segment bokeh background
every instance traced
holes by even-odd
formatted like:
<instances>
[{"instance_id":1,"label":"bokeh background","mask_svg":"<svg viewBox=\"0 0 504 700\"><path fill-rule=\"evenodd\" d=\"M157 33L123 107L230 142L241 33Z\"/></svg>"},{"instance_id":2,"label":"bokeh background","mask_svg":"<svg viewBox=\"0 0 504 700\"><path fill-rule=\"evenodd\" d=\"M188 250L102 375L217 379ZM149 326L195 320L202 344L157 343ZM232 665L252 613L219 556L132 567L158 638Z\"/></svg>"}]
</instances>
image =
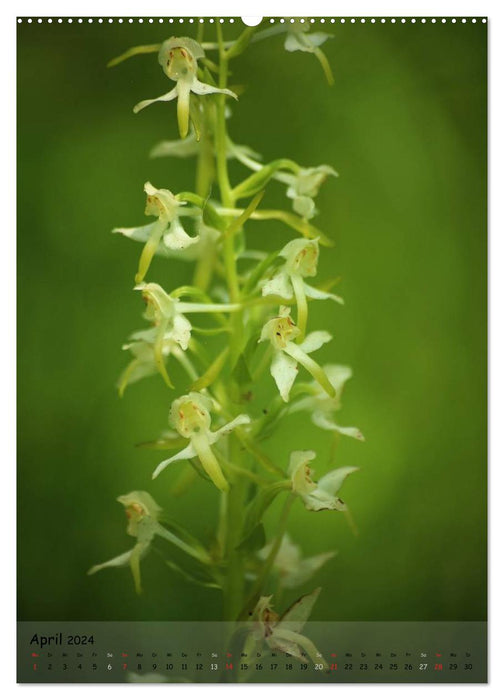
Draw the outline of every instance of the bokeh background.
<instances>
[{"instance_id":1,"label":"bokeh background","mask_svg":"<svg viewBox=\"0 0 504 700\"><path fill-rule=\"evenodd\" d=\"M355 375L346 389L340 423L360 426L367 439L364 444L342 438L334 453L330 438L294 415L266 450L285 465L289 450L316 447L318 475L332 466L355 464L363 468L346 483L343 493L360 533L355 537L341 513L309 513L296 503L289 531L308 555L334 548L340 552L313 581L324 587L313 617L323 620L486 620L486 258L486 24L349 24L324 25L335 37L323 45L336 77L330 89L314 56L285 53L281 36L254 45L234 63L232 82L247 85L229 125L234 141L251 145L268 160L286 155L306 166L329 162L341 175L325 184L317 201L321 213L313 222L335 239L337 246L322 253L319 279L340 275L345 308L322 302L312 305L312 328L329 328L336 340L318 353L319 360L351 364ZM183 582L153 555L143 561L145 596L136 597L128 569L109 570L87 578L86 569L131 547L122 508L114 498L133 489L148 489L169 514L205 539L213 532L216 513L215 489L200 480L182 498L169 495L170 474L151 482L151 472L160 454L138 449L135 443L154 438L166 427L170 396L157 376L130 387L121 401L114 385L128 358L120 348L130 332L143 326L141 300L132 289L139 247L110 233L113 227L145 224L143 182L177 191L193 188L193 160L148 160L149 149L160 139L177 137L174 104L156 105L135 116L132 105L169 89L154 55L141 57L109 70L106 62L132 45L162 41L174 32L168 24L91 24L18 25L18 466L19 618L24 620L219 619L221 594ZM293 235L279 223L252 227L255 246L274 251ZM188 266L156 259L152 276L170 289L188 280ZM282 186L270 186L264 206L290 206ZM194 28L185 27L178 32L194 36ZM225 25L229 37L238 29Z\"/></svg>"}]
</instances>

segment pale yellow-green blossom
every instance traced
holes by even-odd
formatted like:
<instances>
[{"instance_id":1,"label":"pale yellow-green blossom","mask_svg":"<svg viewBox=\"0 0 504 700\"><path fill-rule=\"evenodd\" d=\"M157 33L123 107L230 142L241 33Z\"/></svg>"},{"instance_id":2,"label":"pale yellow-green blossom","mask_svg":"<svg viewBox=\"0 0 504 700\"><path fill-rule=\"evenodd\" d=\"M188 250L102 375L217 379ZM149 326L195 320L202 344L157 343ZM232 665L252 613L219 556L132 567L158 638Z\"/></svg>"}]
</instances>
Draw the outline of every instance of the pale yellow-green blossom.
<instances>
[{"instance_id":1,"label":"pale yellow-green blossom","mask_svg":"<svg viewBox=\"0 0 504 700\"><path fill-rule=\"evenodd\" d=\"M133 548L114 558L90 568L87 574L92 575L105 568L118 567L129 565L134 581L136 592L140 594L142 589L141 582L140 561L148 552L154 537L158 536L168 541L187 554L203 563L210 563L210 557L203 548L192 543L188 543L161 525L159 521L162 511L160 507L146 491L133 491L116 499L124 506L126 515L128 519L127 534L136 538L137 542Z\"/></svg>"},{"instance_id":2,"label":"pale yellow-green blossom","mask_svg":"<svg viewBox=\"0 0 504 700\"><path fill-rule=\"evenodd\" d=\"M300 51L314 54L321 65L329 85L334 85L334 79L330 65L320 46L333 36L324 32L310 32L310 25L307 21L303 22L299 20L288 24L288 32L284 44L285 49L290 52Z\"/></svg>"},{"instance_id":3,"label":"pale yellow-green blossom","mask_svg":"<svg viewBox=\"0 0 504 700\"><path fill-rule=\"evenodd\" d=\"M279 172L275 174L274 178L282 182L288 186L286 194L288 198L292 199L294 211L302 217L306 219L312 218L316 213L316 209L314 199L318 194L320 187L324 183L328 176L338 176L337 172L330 166L326 165L321 165L316 167L306 168L302 168L296 173Z\"/></svg>"},{"instance_id":4,"label":"pale yellow-green blossom","mask_svg":"<svg viewBox=\"0 0 504 700\"><path fill-rule=\"evenodd\" d=\"M318 239L308 240L301 238L290 241L280 252L279 256L283 257L286 261L275 274L272 278L262 284L262 295L267 296L271 295L280 297L287 300L295 296L297 307L297 325L303 335L305 334L308 314L307 299L323 300L330 299L343 305L343 298L328 292L325 292L309 285L305 281L305 277L314 277L317 273L317 267L319 255L319 248Z\"/></svg>"},{"instance_id":5,"label":"pale yellow-green blossom","mask_svg":"<svg viewBox=\"0 0 504 700\"><path fill-rule=\"evenodd\" d=\"M122 373L118 382L119 393L121 397L127 387L143 378L156 374L160 370L156 357L157 328L153 327L145 330L138 331L132 334L129 342L123 345L122 349L131 352L133 358ZM192 379L196 379L197 374L191 362L182 348L179 341L175 339L173 331L168 329L162 340L161 352L164 365L171 355L178 360Z\"/></svg>"},{"instance_id":6,"label":"pale yellow-green blossom","mask_svg":"<svg viewBox=\"0 0 504 700\"><path fill-rule=\"evenodd\" d=\"M279 585L285 588L295 588L304 584L328 561L336 555L335 551L324 552L307 558L303 558L301 548L293 542L287 532L282 539L280 547L275 557L272 568L278 574ZM260 560L267 560L274 543L269 543L262 548L258 553Z\"/></svg>"},{"instance_id":7,"label":"pale yellow-green blossom","mask_svg":"<svg viewBox=\"0 0 504 700\"><path fill-rule=\"evenodd\" d=\"M337 510L342 511L346 510L346 505L337 495L348 475L358 470L358 467L342 467L334 470L325 475L317 482L312 481L313 471L308 464L316 458L316 453L312 451L295 451L291 453L288 471L291 478L291 484L292 492L301 498L307 510L317 511L324 510Z\"/></svg>"},{"instance_id":8,"label":"pale yellow-green blossom","mask_svg":"<svg viewBox=\"0 0 504 700\"><path fill-rule=\"evenodd\" d=\"M314 663L319 663L327 669L327 663L310 639L301 633L311 613L313 607L322 589L318 588L311 593L300 598L281 616L274 612L272 602L273 595L260 597L251 615L251 631L249 639L256 644L265 642L271 650L283 652L303 661L306 653ZM251 645L247 644L249 650Z\"/></svg>"},{"instance_id":9,"label":"pale yellow-green blossom","mask_svg":"<svg viewBox=\"0 0 504 700\"><path fill-rule=\"evenodd\" d=\"M334 413L341 409L341 399L344 385L352 375L351 367L340 365L330 364L322 366L324 371L335 390L335 397L329 397L325 391L321 391L320 387L316 381L305 387L307 395L289 405L288 412L292 413L302 411L307 411L315 425L325 430L334 431L361 441L365 439L360 429L356 427L340 426L334 419Z\"/></svg>"},{"instance_id":10,"label":"pale yellow-green blossom","mask_svg":"<svg viewBox=\"0 0 504 700\"><path fill-rule=\"evenodd\" d=\"M185 139L189 131L190 109L190 92L201 96L218 93L227 95L237 99L236 94L226 88L218 88L202 82L197 79L198 59L204 58L204 52L201 46L193 39L186 37L172 37L163 43L158 55L158 60L166 76L177 83L175 87L167 93L156 98L144 100L135 105L134 109L135 113L156 102L166 102L177 99L177 113L180 136Z\"/></svg>"},{"instance_id":11,"label":"pale yellow-green blossom","mask_svg":"<svg viewBox=\"0 0 504 700\"><path fill-rule=\"evenodd\" d=\"M169 340L178 345L183 351L187 350L191 336L192 325L185 314L194 313L208 313L237 311L241 308L239 304L218 304L185 302L170 296L158 283L141 283L134 288L141 292L146 305L145 318L153 323L156 329L154 345L154 354L156 365L167 385L174 388L166 369L164 359L166 344Z\"/></svg>"},{"instance_id":12,"label":"pale yellow-green blossom","mask_svg":"<svg viewBox=\"0 0 504 700\"><path fill-rule=\"evenodd\" d=\"M331 340L332 336L326 331L316 331L311 333L299 344L292 342L300 335L300 331L290 316L290 309L286 307L280 307L279 316L268 321L263 327L259 342L269 341L273 349L273 357L270 370L282 398L285 402L289 401L290 391L298 373L298 363L303 366L330 396L334 396L334 389L322 369L309 355L323 345Z\"/></svg>"},{"instance_id":13,"label":"pale yellow-green blossom","mask_svg":"<svg viewBox=\"0 0 504 700\"><path fill-rule=\"evenodd\" d=\"M175 400L172 404L170 412L170 423L181 436L189 440L188 445L178 453L160 463L154 471L153 478L157 477L168 465L177 461L190 459L198 457L205 471L217 488L222 491L229 491L229 485L217 458L210 447L238 427L250 423L250 417L242 413L215 431L211 431L211 411L214 406L212 399L207 395L197 392L191 392Z\"/></svg>"},{"instance_id":14,"label":"pale yellow-green blossom","mask_svg":"<svg viewBox=\"0 0 504 700\"><path fill-rule=\"evenodd\" d=\"M145 242L139 261L138 271L135 278L136 285L142 282L147 273L153 257L160 247L165 253L169 250L183 250L198 242L199 237L190 237L185 231L180 221L180 217L185 203L179 202L173 194L168 189L157 189L149 182L145 182L144 189L147 196L145 212L147 216L157 216L157 222L145 226L133 228L114 228L113 233L119 233L134 240Z\"/></svg>"}]
</instances>

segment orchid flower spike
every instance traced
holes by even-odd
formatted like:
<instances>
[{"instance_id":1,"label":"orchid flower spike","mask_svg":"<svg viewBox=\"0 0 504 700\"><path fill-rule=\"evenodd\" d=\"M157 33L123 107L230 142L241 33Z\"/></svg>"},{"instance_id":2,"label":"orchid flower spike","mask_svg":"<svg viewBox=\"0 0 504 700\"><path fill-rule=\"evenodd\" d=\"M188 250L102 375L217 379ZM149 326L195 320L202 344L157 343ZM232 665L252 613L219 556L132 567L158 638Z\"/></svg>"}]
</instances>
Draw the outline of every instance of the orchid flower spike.
<instances>
[{"instance_id":1,"label":"orchid flower spike","mask_svg":"<svg viewBox=\"0 0 504 700\"><path fill-rule=\"evenodd\" d=\"M318 289L309 285L304 281L306 277L312 277L316 275L319 255L319 248L318 239L308 240L304 238L291 240L279 253L286 261L272 278L262 285L262 296L274 295L287 299L295 297L297 305L297 325L303 337L306 329L308 312L307 305L307 298L320 300L331 299L341 304L345 303L341 297Z\"/></svg>"},{"instance_id":2,"label":"orchid flower spike","mask_svg":"<svg viewBox=\"0 0 504 700\"><path fill-rule=\"evenodd\" d=\"M327 331L316 331L311 333L299 344L292 342L300 335L300 331L290 316L290 307L280 307L279 315L266 323L263 327L259 342L269 340L274 352L270 370L283 400L288 403L290 392L298 372L298 363L303 366L330 396L334 396L335 391L329 380L322 369L313 359L309 357L309 353L313 352L333 338Z\"/></svg>"},{"instance_id":3,"label":"orchid flower spike","mask_svg":"<svg viewBox=\"0 0 504 700\"><path fill-rule=\"evenodd\" d=\"M191 313L205 313L237 311L242 307L238 304L217 304L184 302L167 294L160 285L153 283L141 283L134 288L141 292L146 305L145 318L153 323L156 329L156 335L154 343L154 357L157 368L169 387L173 389L173 385L168 375L164 361L164 352L167 340L177 344L183 351L187 350L191 335L192 325L184 314Z\"/></svg>"},{"instance_id":4,"label":"orchid flower spike","mask_svg":"<svg viewBox=\"0 0 504 700\"><path fill-rule=\"evenodd\" d=\"M170 412L170 423L181 436L189 439L189 444L182 450L170 458L161 462L154 471L152 478L156 478L168 465L174 462L198 457L205 471L217 488L222 491L229 491L229 485L223 473L220 465L210 445L213 445L240 425L248 424L252 421L248 415L241 414L214 432L211 431L211 417L210 413L213 406L212 400L206 395L196 392L192 392L175 400L172 404Z\"/></svg>"},{"instance_id":5,"label":"orchid flower spike","mask_svg":"<svg viewBox=\"0 0 504 700\"><path fill-rule=\"evenodd\" d=\"M311 53L315 55L319 61L326 77L329 86L334 84L334 79L331 68L327 59L320 47L327 39L332 38L332 35L322 32L309 32L310 25L305 22L300 22L299 20L293 23L289 23L287 36L283 47L289 52L300 51Z\"/></svg>"},{"instance_id":6,"label":"orchid flower spike","mask_svg":"<svg viewBox=\"0 0 504 700\"><path fill-rule=\"evenodd\" d=\"M156 98L141 101L132 110L136 113L155 102L167 102L177 98L177 113L180 136L184 139L187 135L189 130L190 108L190 93L203 96L208 94L221 93L239 99L231 90L218 88L197 80L198 60L204 57L204 52L202 48L195 40L185 37L172 37L163 43L158 55L158 60L166 76L177 83L175 87L167 93Z\"/></svg>"},{"instance_id":7,"label":"orchid flower spike","mask_svg":"<svg viewBox=\"0 0 504 700\"><path fill-rule=\"evenodd\" d=\"M328 561L336 555L336 551L329 551L307 558L303 558L301 548L293 542L287 532L283 537L280 547L273 563L273 570L277 573L280 586L284 588L295 588L304 584ZM266 560L272 550L273 544L269 543L258 552L258 555L261 560Z\"/></svg>"},{"instance_id":8,"label":"orchid flower spike","mask_svg":"<svg viewBox=\"0 0 504 700\"><path fill-rule=\"evenodd\" d=\"M358 467L343 467L332 471L321 478L317 484L312 479L313 470L308 465L316 458L316 453L312 451L295 451L291 453L288 471L291 478L292 492L301 497L307 510L315 511L326 510L334 510L343 511L347 509L345 504L337 495L344 481L348 475L358 470Z\"/></svg>"},{"instance_id":9,"label":"orchid flower spike","mask_svg":"<svg viewBox=\"0 0 504 700\"><path fill-rule=\"evenodd\" d=\"M320 165L320 166L308 168L300 168L297 173L279 172L275 173L274 179L282 182L288 186L287 193L287 197L293 200L293 209L297 214L305 219L313 218L317 212L316 211L314 199L318 194L320 188L329 175L337 177L338 173L330 166L326 165Z\"/></svg>"},{"instance_id":10,"label":"orchid flower spike","mask_svg":"<svg viewBox=\"0 0 504 700\"><path fill-rule=\"evenodd\" d=\"M135 589L139 595L142 591L141 584L140 561L147 553L155 536L160 536L186 553L204 563L210 563L210 557L204 548L193 540L189 544L159 524L159 519L163 510L146 491L134 491L123 496L119 496L117 500L123 505L128 519L127 534L138 540L132 549L110 560L92 567L88 572L89 576L105 568L118 567L129 565L134 579Z\"/></svg>"},{"instance_id":11,"label":"orchid flower spike","mask_svg":"<svg viewBox=\"0 0 504 700\"><path fill-rule=\"evenodd\" d=\"M307 386L308 395L289 405L288 412L292 413L306 410L310 414L312 422L317 426L325 430L334 431L361 441L365 440L361 431L356 427L343 427L336 423L333 414L341 408L341 398L345 382L352 377L352 371L350 367L332 364L323 366L324 371L335 390L335 396L331 398L327 396L326 392L320 390L320 386L314 381Z\"/></svg>"},{"instance_id":12,"label":"orchid flower spike","mask_svg":"<svg viewBox=\"0 0 504 700\"><path fill-rule=\"evenodd\" d=\"M157 216L157 222L140 227L132 228L114 228L113 233L120 233L125 236L145 243L140 258L138 270L135 279L136 284L141 283L147 273L154 254L160 249L164 255L170 250L182 250L198 242L199 236L191 237L186 233L180 222L179 218L183 213L184 202L179 202L170 190L164 189L156 189L150 182L146 182L144 188L147 198L145 212L147 216Z\"/></svg>"},{"instance_id":13,"label":"orchid flower spike","mask_svg":"<svg viewBox=\"0 0 504 700\"><path fill-rule=\"evenodd\" d=\"M316 663L323 663L324 667L328 668L327 663L310 639L301 633L321 590L317 588L311 593L300 598L281 616L274 612L271 601L273 596L261 596L251 616L252 626L251 639L257 642L265 642L274 651L279 651L288 654L304 662L306 653Z\"/></svg>"}]
</instances>

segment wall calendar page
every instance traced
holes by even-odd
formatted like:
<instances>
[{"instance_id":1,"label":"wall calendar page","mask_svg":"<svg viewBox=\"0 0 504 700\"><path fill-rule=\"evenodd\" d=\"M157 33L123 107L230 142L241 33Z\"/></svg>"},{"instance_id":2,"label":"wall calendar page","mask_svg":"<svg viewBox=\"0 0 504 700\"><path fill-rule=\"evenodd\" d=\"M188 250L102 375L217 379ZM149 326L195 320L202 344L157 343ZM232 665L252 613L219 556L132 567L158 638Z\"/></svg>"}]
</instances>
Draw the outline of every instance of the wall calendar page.
<instances>
[{"instance_id":1,"label":"wall calendar page","mask_svg":"<svg viewBox=\"0 0 504 700\"><path fill-rule=\"evenodd\" d=\"M18 683L487 683L487 18L479 16L180 17L127 16L17 17L18 581Z\"/></svg>"}]
</instances>

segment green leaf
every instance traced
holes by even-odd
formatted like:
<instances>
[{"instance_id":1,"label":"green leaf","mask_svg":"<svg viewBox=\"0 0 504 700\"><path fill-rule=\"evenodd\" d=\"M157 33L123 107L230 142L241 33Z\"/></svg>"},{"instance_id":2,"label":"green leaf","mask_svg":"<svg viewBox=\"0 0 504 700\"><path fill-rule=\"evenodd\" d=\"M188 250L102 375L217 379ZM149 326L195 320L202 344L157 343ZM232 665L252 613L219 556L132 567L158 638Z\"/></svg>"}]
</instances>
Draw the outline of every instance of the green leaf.
<instances>
[{"instance_id":1,"label":"green leaf","mask_svg":"<svg viewBox=\"0 0 504 700\"><path fill-rule=\"evenodd\" d=\"M229 352L229 347L225 347L223 350L215 359L202 376L201 376L191 385L191 391L200 391L213 383L219 375L223 368Z\"/></svg>"},{"instance_id":2,"label":"green leaf","mask_svg":"<svg viewBox=\"0 0 504 700\"><path fill-rule=\"evenodd\" d=\"M192 535L183 527L177 523L162 516L159 521L159 524L155 531L156 534L188 554L196 558L202 562L210 562L210 557L204 546Z\"/></svg>"},{"instance_id":3,"label":"green leaf","mask_svg":"<svg viewBox=\"0 0 504 700\"><path fill-rule=\"evenodd\" d=\"M239 544L236 549L241 552L254 552L262 548L266 543L266 536L263 524L260 521Z\"/></svg>"},{"instance_id":4,"label":"green leaf","mask_svg":"<svg viewBox=\"0 0 504 700\"><path fill-rule=\"evenodd\" d=\"M277 495L291 488L291 480L284 480L272 484L260 490L250 503L246 511L244 524L242 542L248 539L261 521L265 512L273 502Z\"/></svg>"},{"instance_id":5,"label":"green leaf","mask_svg":"<svg viewBox=\"0 0 504 700\"><path fill-rule=\"evenodd\" d=\"M188 581L197 585L209 588L221 588L218 578L218 571L209 566L204 565L194 560L185 558L183 563L171 557L167 558L166 553L156 547L152 547L153 551L162 558L165 564L173 571Z\"/></svg>"},{"instance_id":6,"label":"green leaf","mask_svg":"<svg viewBox=\"0 0 504 700\"><path fill-rule=\"evenodd\" d=\"M227 60L229 60L241 54L246 49L253 34L257 31L257 27L247 27L238 38L232 45L231 47L227 49L225 53Z\"/></svg>"},{"instance_id":7,"label":"green leaf","mask_svg":"<svg viewBox=\"0 0 504 700\"><path fill-rule=\"evenodd\" d=\"M264 195L264 191L257 193L256 195L247 206L243 212L230 224L224 233L225 238L233 235L243 228L243 226L252 215L259 205ZM250 196L254 193L249 194L241 196Z\"/></svg>"},{"instance_id":8,"label":"green leaf","mask_svg":"<svg viewBox=\"0 0 504 700\"><path fill-rule=\"evenodd\" d=\"M232 377L242 389L246 391L252 383L252 378L248 368L248 366L243 353L240 354L234 367L232 371Z\"/></svg>"},{"instance_id":9,"label":"green leaf","mask_svg":"<svg viewBox=\"0 0 504 700\"><path fill-rule=\"evenodd\" d=\"M255 172L235 187L233 192L235 200L254 195L265 187L278 170L285 169L295 172L299 172L299 166L295 163L287 159L279 159L265 165L259 170Z\"/></svg>"},{"instance_id":10,"label":"green leaf","mask_svg":"<svg viewBox=\"0 0 504 700\"><path fill-rule=\"evenodd\" d=\"M158 53L161 47L161 44L154 44L148 45L136 46L129 49L125 52L119 56L112 59L107 63L107 67L112 67L134 56L143 54Z\"/></svg>"},{"instance_id":11,"label":"green leaf","mask_svg":"<svg viewBox=\"0 0 504 700\"><path fill-rule=\"evenodd\" d=\"M250 273L243 288L243 294L246 295L252 292L258 283L272 264L279 256L279 251L274 251L255 267Z\"/></svg>"},{"instance_id":12,"label":"green leaf","mask_svg":"<svg viewBox=\"0 0 504 700\"><path fill-rule=\"evenodd\" d=\"M171 560L165 560L165 564L174 571L190 582L205 587L219 589L223 587L220 584L210 577L205 577L204 572L198 572L196 573L188 571Z\"/></svg>"}]
</instances>

